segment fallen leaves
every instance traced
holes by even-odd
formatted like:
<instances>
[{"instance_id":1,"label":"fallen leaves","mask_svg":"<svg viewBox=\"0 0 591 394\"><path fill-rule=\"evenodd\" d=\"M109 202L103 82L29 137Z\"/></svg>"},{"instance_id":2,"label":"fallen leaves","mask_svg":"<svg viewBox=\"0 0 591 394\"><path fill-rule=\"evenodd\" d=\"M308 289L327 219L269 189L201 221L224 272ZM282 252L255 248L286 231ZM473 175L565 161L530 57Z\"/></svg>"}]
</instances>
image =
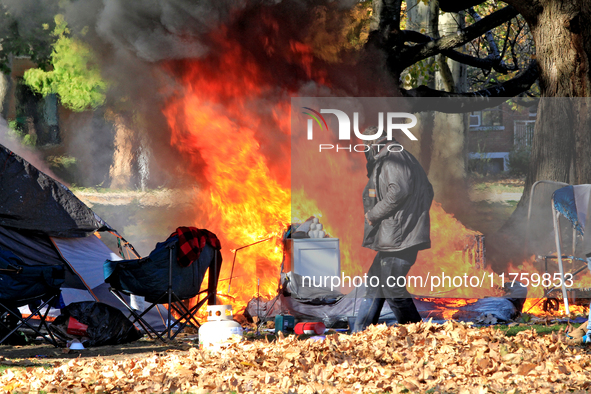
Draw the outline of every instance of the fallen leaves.
<instances>
[{"instance_id":1,"label":"fallen leaves","mask_svg":"<svg viewBox=\"0 0 591 394\"><path fill-rule=\"evenodd\" d=\"M526 375L535 368L536 368L536 364L526 362L522 364L521 364L518 369L517 372L519 375Z\"/></svg>"},{"instance_id":2,"label":"fallen leaves","mask_svg":"<svg viewBox=\"0 0 591 394\"><path fill-rule=\"evenodd\" d=\"M165 352L141 358L113 360L95 358L75 359L50 369L36 368L10 368L0 375L0 392L26 392L31 391L92 393L105 392L184 392L205 393L209 392L312 393L409 392L441 392L448 391L474 393L516 392L526 386L529 392L551 392L584 391L591 387L591 354L582 348L568 345L562 333L539 337L534 331L523 331L511 339L492 327L478 329L451 321L441 325L429 322L396 327L374 326L361 333L351 335L331 334L324 341L299 340L294 336L280 337L274 342L261 341L234 343L221 351L213 353L195 348L182 352ZM0 357L1 364L10 364Z\"/></svg>"}]
</instances>

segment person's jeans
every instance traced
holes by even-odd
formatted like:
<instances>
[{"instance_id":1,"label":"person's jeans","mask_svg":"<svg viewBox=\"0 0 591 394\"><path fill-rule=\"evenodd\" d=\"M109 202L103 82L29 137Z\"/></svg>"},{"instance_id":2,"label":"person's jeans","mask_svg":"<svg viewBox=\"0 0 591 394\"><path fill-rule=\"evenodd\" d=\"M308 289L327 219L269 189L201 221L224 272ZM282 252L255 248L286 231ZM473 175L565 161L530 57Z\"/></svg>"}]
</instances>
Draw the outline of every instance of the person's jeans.
<instances>
[{"instance_id":1,"label":"person's jeans","mask_svg":"<svg viewBox=\"0 0 591 394\"><path fill-rule=\"evenodd\" d=\"M403 324L412 323L421 321L421 318L411 297L405 286L397 286L395 280L387 282L388 277L394 278L405 277L416 260L417 252L416 248L397 252L378 252L368 273L368 277L376 276L380 279L377 287L368 286L368 296L361 301L357 317L352 332L361 332L371 324L376 324L379 319L380 313L385 301L387 301L395 316L398 323Z\"/></svg>"}]
</instances>

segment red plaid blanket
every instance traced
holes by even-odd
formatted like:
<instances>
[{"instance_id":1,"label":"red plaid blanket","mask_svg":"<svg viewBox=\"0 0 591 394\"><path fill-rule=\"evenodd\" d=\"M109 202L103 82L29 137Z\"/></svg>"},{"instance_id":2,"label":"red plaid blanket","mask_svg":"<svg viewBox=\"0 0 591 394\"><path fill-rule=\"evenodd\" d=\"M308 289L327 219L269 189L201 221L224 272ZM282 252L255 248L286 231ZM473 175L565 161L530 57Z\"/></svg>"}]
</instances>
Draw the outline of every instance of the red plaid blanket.
<instances>
[{"instance_id":1,"label":"red plaid blanket","mask_svg":"<svg viewBox=\"0 0 591 394\"><path fill-rule=\"evenodd\" d=\"M184 267L188 267L193 262L198 259L202 249L207 244L208 244L218 251L222 248L219 240L215 234L207 230L193 227L178 227L176 232L172 233L171 236L178 235L179 239L179 251L177 257L178 264Z\"/></svg>"}]
</instances>

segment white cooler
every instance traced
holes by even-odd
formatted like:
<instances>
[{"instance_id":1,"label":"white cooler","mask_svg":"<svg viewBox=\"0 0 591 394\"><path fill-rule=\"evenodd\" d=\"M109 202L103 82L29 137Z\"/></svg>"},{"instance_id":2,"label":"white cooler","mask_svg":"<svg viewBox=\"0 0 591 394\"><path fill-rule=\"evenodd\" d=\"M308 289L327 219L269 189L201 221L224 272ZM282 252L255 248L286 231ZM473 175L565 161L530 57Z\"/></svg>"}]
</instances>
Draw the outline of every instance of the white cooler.
<instances>
[{"instance_id":1,"label":"white cooler","mask_svg":"<svg viewBox=\"0 0 591 394\"><path fill-rule=\"evenodd\" d=\"M316 277L315 283L319 283L320 279L324 282L324 276L341 276L339 238L304 238L302 239L288 239L286 243L284 266L284 272L292 272L301 276ZM330 278L327 282L330 283Z\"/></svg>"}]
</instances>

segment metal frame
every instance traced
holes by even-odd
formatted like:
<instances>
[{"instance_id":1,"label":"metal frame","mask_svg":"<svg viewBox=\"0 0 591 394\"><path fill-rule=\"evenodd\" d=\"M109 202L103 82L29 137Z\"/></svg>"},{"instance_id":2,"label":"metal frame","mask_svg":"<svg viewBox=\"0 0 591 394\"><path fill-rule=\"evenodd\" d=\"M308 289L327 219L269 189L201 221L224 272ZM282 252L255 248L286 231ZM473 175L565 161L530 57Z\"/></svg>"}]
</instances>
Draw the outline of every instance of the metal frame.
<instances>
[{"instance_id":1,"label":"metal frame","mask_svg":"<svg viewBox=\"0 0 591 394\"><path fill-rule=\"evenodd\" d=\"M564 277L564 268L562 260L562 250L561 246L562 242L562 238L559 223L560 218L559 217L560 213L556 210L553 197L551 201L552 202L553 224L555 237L555 241L557 250L557 257L559 270L561 278L561 284L563 300L565 307L566 314L569 315L570 313L568 299ZM575 239L573 236L573 256L574 254L574 245Z\"/></svg>"},{"instance_id":2,"label":"metal frame","mask_svg":"<svg viewBox=\"0 0 591 394\"><path fill-rule=\"evenodd\" d=\"M557 259L559 271L561 278L561 284L560 289L562 294L566 315L570 315L570 311L568 298L565 281L565 276L563 259L578 260L585 261L575 256L576 244L576 230L573 226L572 249L572 255L563 255L562 246L562 235L560 229L560 218L561 214L556 210L553 197L551 203L552 217L553 221L554 239L556 247L556 255L547 255L543 256L545 261L545 271L548 272L548 259ZM535 191L538 185L543 184L548 184L563 187L571 185L567 183L552 181L542 180L534 183L531 189L528 210L528 218L525 247L526 252L528 251L530 236L530 223L532 211L532 203ZM547 298L547 296L560 288L552 287L544 290L544 298ZM574 271L572 274L574 276L583 271L587 265Z\"/></svg>"},{"instance_id":3,"label":"metal frame","mask_svg":"<svg viewBox=\"0 0 591 394\"><path fill-rule=\"evenodd\" d=\"M133 324L137 323L141 326L151 339L153 339L153 335L164 342L166 336L168 340L174 339L182 329L189 325L198 329L200 325L194 315L197 311L211 296L210 294L189 310L173 292L164 292L160 298L168 296L171 298L169 303L168 312L167 328L163 331L159 332L151 326L144 320L143 316L159 304L153 303L141 313L130 307L123 297L123 294L118 290L114 288L109 288L110 292L127 308L133 317L133 319L130 319ZM173 309L180 317L173 321L171 316Z\"/></svg>"},{"instance_id":4,"label":"metal frame","mask_svg":"<svg viewBox=\"0 0 591 394\"><path fill-rule=\"evenodd\" d=\"M157 338L164 341L165 337L169 340L173 339L188 325L197 328L201 325L194 315L207 301L211 305L215 305L216 301L218 276L217 269L217 260L218 254L216 249L214 253L214 263L209 267L208 278L208 289L199 292L196 296L207 292L206 297L198 302L196 305L189 309L183 304L183 300L176 295L172 288L172 265L174 262L174 249L177 244L166 247L169 249L169 274L168 289L156 298L156 302L152 302L150 306L140 313L139 313L126 302L121 291L112 287L108 289L130 312L134 319L130 319L133 324L138 323L152 340L152 334ZM159 304L168 304L168 311L165 331L159 332L147 323L143 316ZM180 317L172 321L172 315L173 309ZM165 299L167 302L160 302Z\"/></svg>"},{"instance_id":5,"label":"metal frame","mask_svg":"<svg viewBox=\"0 0 591 394\"><path fill-rule=\"evenodd\" d=\"M528 249L530 236L530 223L532 211L532 203L536 188L541 184L549 184L559 186L569 186L569 183L558 182L552 181L542 180L534 183L531 188L529 201L528 208L527 225L526 238L525 247L527 253ZM553 201L551 204L553 205Z\"/></svg>"},{"instance_id":6,"label":"metal frame","mask_svg":"<svg viewBox=\"0 0 591 394\"><path fill-rule=\"evenodd\" d=\"M31 313L28 317L24 318L14 314L14 312L4 303L0 302L0 314L8 313L19 320L19 324L10 331L10 332L0 339L0 344L1 344L17 331L25 326L32 330L40 336L44 338L45 341L56 347L59 347L57 341L49 327L46 320L50 309L49 304L57 298L60 294L59 291L56 293L49 293L42 296L23 300L18 300L18 304L27 305L34 301L47 297L38 307L31 311ZM29 321L36 316L39 316L40 322L39 327L29 324ZM10 329L11 328L0 322L0 325L6 329ZM45 328L48 333L48 335L41 332L41 328ZM44 313L40 311L47 306L47 307Z\"/></svg>"}]
</instances>

